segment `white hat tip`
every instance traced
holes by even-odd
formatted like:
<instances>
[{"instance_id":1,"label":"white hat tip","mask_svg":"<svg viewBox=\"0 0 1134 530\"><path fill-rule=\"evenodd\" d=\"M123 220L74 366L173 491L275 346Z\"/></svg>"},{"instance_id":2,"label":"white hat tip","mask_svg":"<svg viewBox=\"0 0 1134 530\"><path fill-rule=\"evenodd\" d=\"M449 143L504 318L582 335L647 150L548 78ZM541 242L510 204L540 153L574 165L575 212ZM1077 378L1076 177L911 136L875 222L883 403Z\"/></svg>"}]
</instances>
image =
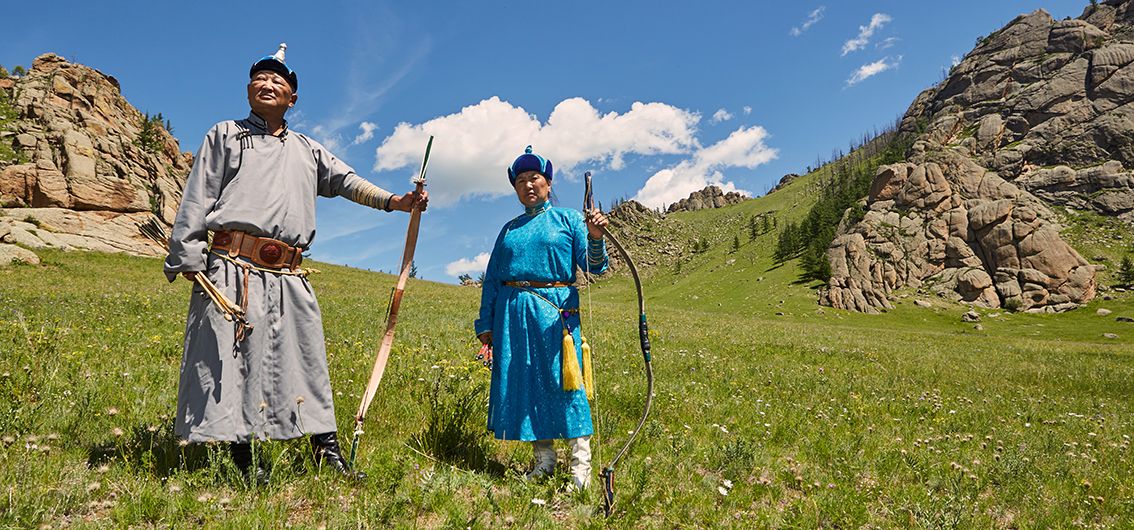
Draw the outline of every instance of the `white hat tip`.
<instances>
[{"instance_id":1,"label":"white hat tip","mask_svg":"<svg viewBox=\"0 0 1134 530\"><path fill-rule=\"evenodd\" d=\"M287 43L280 43L278 51L274 55L275 59L282 63L285 63L285 51L287 47Z\"/></svg>"}]
</instances>

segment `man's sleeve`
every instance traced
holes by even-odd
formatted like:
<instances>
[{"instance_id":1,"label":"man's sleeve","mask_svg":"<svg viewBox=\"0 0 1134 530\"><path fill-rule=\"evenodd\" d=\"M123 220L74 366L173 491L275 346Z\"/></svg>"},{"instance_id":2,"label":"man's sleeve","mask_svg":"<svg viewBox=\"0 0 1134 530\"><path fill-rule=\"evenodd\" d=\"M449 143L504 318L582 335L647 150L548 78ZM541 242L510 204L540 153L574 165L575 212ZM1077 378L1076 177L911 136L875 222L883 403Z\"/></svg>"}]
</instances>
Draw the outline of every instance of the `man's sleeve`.
<instances>
[{"instance_id":1,"label":"man's sleeve","mask_svg":"<svg viewBox=\"0 0 1134 530\"><path fill-rule=\"evenodd\" d=\"M325 197L333 197L340 196L362 205L377 209L388 210L393 194L373 184L356 174L350 166L333 155L317 142L311 141L312 147L318 166L318 194Z\"/></svg>"},{"instance_id":2,"label":"man's sleeve","mask_svg":"<svg viewBox=\"0 0 1134 530\"><path fill-rule=\"evenodd\" d=\"M205 271L206 265L208 232L205 219L207 214L212 211L217 201L226 166L224 124L218 124L209 131L198 151L184 189L182 198L169 240L169 253L164 264L164 270L169 281L173 281L181 272Z\"/></svg>"}]
</instances>

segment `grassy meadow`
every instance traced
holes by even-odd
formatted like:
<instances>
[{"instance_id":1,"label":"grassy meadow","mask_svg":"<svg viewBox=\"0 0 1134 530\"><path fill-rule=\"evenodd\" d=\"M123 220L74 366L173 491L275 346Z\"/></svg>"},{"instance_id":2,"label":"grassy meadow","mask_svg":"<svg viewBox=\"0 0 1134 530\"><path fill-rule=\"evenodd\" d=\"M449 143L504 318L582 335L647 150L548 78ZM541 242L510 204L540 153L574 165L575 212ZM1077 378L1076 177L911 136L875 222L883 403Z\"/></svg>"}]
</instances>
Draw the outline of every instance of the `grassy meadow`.
<instances>
[{"instance_id":1,"label":"grassy meadow","mask_svg":"<svg viewBox=\"0 0 1134 530\"><path fill-rule=\"evenodd\" d=\"M43 263L0 270L0 527L465 528L733 527L1006 528L1134 528L1134 323L1115 321L1118 316L1134 317L1134 295L1109 289L1088 306L1062 315L1033 315L981 309L981 330L959 318L969 308L914 291L902 293L893 312L870 316L818 307L812 285L799 282L796 263L772 264L775 231L750 239L743 226L754 213L777 212L782 222L805 207L814 174L771 196L727 208L670 215L670 234L704 234L712 244L707 251L655 264L645 282L657 381L653 412L631 453L618 468L616 513L604 519L599 492L568 493L563 444L559 473L550 481L530 483L520 479L532 455L527 444L493 441L484 430L489 373L472 359L478 347L471 332L480 290L411 279L405 298L391 361L370 412L357 463L371 478L357 485L314 467L305 441L260 443L256 449L272 470L269 486L248 486L234 469L223 446L181 445L171 434L189 282L166 283L156 259L90 253L40 252ZM596 473L620 446L640 416L645 383L635 333L636 310L631 280L618 273L584 290L584 326L597 354ZM393 276L318 264L322 272L311 278L322 307L341 438L349 442L352 419L379 343ZM1114 263L1131 241L1116 239L1126 228L1075 215L1068 231L1077 245Z\"/></svg>"}]
</instances>

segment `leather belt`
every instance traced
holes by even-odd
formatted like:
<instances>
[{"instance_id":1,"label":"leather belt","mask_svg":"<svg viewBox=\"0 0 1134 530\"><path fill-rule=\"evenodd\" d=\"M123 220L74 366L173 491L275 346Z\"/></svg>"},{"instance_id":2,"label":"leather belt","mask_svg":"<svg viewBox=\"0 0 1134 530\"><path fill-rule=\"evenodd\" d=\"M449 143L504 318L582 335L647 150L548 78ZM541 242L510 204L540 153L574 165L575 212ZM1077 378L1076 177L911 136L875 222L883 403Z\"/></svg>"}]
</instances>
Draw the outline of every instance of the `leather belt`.
<instances>
[{"instance_id":1,"label":"leather belt","mask_svg":"<svg viewBox=\"0 0 1134 530\"><path fill-rule=\"evenodd\" d=\"M242 257L247 259L257 266L272 269L287 268L294 271L298 268L302 261L302 249L271 238L254 236L240 231L218 231L214 235L210 249L215 252L223 251L230 257Z\"/></svg>"},{"instance_id":2,"label":"leather belt","mask_svg":"<svg viewBox=\"0 0 1134 530\"><path fill-rule=\"evenodd\" d=\"M517 287L532 287L537 288L560 287L569 287L573 284L562 282L551 282L529 281L520 280L518 281L503 281L502 284L506 286Z\"/></svg>"}]
</instances>

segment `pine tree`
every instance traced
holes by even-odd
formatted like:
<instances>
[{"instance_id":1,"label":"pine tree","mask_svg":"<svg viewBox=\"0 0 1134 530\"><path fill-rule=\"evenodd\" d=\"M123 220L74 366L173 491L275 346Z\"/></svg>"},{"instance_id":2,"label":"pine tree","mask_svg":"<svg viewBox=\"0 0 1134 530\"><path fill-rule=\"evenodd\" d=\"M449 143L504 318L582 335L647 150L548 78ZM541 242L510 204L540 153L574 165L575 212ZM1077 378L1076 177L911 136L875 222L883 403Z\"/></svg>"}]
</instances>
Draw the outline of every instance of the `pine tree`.
<instances>
[{"instance_id":1,"label":"pine tree","mask_svg":"<svg viewBox=\"0 0 1134 530\"><path fill-rule=\"evenodd\" d=\"M777 263L782 263L796 254L799 248L800 228L796 223L792 222L787 224L779 234L776 247L773 258Z\"/></svg>"},{"instance_id":2,"label":"pine tree","mask_svg":"<svg viewBox=\"0 0 1134 530\"><path fill-rule=\"evenodd\" d=\"M23 66L19 65L12 68L11 75L17 77L23 77L27 73Z\"/></svg>"},{"instance_id":3,"label":"pine tree","mask_svg":"<svg viewBox=\"0 0 1134 530\"><path fill-rule=\"evenodd\" d=\"M412 278L417 278L418 272L418 270L416 266L416 262L414 259L412 262L411 260L411 265L409 273L409 277Z\"/></svg>"},{"instance_id":4,"label":"pine tree","mask_svg":"<svg viewBox=\"0 0 1134 530\"><path fill-rule=\"evenodd\" d=\"M749 218L748 228L749 230L749 241L755 241L758 236L756 217L753 216Z\"/></svg>"},{"instance_id":5,"label":"pine tree","mask_svg":"<svg viewBox=\"0 0 1134 530\"><path fill-rule=\"evenodd\" d=\"M1134 287L1134 264L1129 255L1125 255L1122 260L1117 275L1119 282L1126 287Z\"/></svg>"},{"instance_id":6,"label":"pine tree","mask_svg":"<svg viewBox=\"0 0 1134 530\"><path fill-rule=\"evenodd\" d=\"M732 244L731 252L734 253L738 251L740 246L740 242L739 237L738 235L734 235L734 238Z\"/></svg>"}]
</instances>

